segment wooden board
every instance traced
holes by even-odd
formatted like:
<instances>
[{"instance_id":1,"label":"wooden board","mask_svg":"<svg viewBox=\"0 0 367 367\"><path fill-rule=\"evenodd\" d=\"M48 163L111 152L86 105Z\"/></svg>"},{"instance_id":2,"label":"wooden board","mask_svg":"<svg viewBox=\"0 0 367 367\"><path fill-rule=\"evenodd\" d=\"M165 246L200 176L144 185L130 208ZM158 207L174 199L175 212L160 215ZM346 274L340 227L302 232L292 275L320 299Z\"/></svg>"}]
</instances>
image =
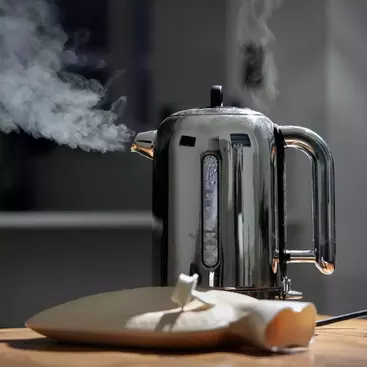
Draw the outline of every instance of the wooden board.
<instances>
[{"instance_id":1,"label":"wooden board","mask_svg":"<svg viewBox=\"0 0 367 367\"><path fill-rule=\"evenodd\" d=\"M243 348L239 350L218 350L205 353L186 354L169 354L157 353L153 351L110 349L95 348L77 345L63 345L43 337L32 331L25 329L0 329L0 367L105 367L116 367L120 366L131 367L143 366L166 367L211 367L226 366L230 367L255 366L310 367L363 367L367 366L367 320L352 320L316 329L317 333L313 343L307 352L291 355L266 355L249 348Z\"/></svg>"}]
</instances>

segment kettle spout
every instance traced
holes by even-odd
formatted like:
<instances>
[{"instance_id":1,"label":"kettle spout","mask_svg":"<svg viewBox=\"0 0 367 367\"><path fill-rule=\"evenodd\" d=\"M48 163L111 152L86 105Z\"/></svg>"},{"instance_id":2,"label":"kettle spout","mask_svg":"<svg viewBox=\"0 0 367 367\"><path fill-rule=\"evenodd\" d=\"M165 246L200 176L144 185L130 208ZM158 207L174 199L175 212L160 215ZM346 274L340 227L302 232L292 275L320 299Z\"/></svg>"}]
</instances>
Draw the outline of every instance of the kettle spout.
<instances>
[{"instance_id":1,"label":"kettle spout","mask_svg":"<svg viewBox=\"0 0 367 367\"><path fill-rule=\"evenodd\" d=\"M137 134L134 139L130 149L131 153L132 152L138 153L147 158L152 159L153 159L154 155L155 142L156 138L157 130L152 130L150 131L142 132Z\"/></svg>"}]
</instances>

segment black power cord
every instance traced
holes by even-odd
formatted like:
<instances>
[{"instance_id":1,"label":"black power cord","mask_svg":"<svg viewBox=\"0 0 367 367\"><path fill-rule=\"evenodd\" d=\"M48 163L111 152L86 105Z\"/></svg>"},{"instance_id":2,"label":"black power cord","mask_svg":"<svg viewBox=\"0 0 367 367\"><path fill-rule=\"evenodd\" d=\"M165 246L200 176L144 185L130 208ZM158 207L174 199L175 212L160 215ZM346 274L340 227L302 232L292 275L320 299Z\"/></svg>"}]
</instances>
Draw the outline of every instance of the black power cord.
<instances>
[{"instance_id":1,"label":"black power cord","mask_svg":"<svg viewBox=\"0 0 367 367\"><path fill-rule=\"evenodd\" d=\"M345 321L351 319L367 316L367 309L363 310L362 310L337 316L328 318L326 319L316 321L316 327L319 327L339 322Z\"/></svg>"}]
</instances>

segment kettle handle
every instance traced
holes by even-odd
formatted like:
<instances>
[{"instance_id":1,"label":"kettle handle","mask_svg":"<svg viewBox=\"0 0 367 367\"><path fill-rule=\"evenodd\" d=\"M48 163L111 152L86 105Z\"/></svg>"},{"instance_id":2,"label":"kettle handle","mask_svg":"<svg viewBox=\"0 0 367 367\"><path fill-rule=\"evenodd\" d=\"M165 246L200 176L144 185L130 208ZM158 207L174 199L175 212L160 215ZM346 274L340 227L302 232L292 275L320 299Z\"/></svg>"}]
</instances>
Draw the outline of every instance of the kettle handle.
<instances>
[{"instance_id":1,"label":"kettle handle","mask_svg":"<svg viewBox=\"0 0 367 367\"><path fill-rule=\"evenodd\" d=\"M285 144L285 148L295 148L303 152L308 156L312 166L312 202L313 224L313 236L314 250L286 250L287 263L304 263L310 262L314 263L321 273L328 275L333 273L335 269L335 254L336 250L335 237L335 184L334 163L332 154L327 144L320 136L310 129L296 126L279 126L283 136Z\"/></svg>"}]
</instances>

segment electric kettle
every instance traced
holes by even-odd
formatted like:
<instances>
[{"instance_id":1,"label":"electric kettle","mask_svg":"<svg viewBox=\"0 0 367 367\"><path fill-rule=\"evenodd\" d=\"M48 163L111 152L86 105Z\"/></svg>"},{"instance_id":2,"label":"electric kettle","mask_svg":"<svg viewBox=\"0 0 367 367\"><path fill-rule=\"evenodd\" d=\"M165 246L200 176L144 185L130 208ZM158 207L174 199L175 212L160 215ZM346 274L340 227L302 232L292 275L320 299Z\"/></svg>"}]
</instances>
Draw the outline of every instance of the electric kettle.
<instances>
[{"instance_id":1,"label":"electric kettle","mask_svg":"<svg viewBox=\"0 0 367 367\"><path fill-rule=\"evenodd\" d=\"M292 289L290 279L287 274L287 263L314 263L321 273L327 275L332 274L335 268L335 198L333 157L325 141L313 131L299 126L278 126L262 114L247 108L224 107L222 86L212 86L210 107L191 109L175 113L163 121L157 130L142 132L136 135L130 150L153 160L153 215L160 224L160 231L156 232L153 241L153 284L159 286L174 286L180 273L198 274L200 288L218 288L248 294L260 299L302 299L302 293ZM286 148L296 148L307 154L312 166L313 210L313 250L288 250L286 237L285 162L285 152Z\"/></svg>"}]
</instances>

